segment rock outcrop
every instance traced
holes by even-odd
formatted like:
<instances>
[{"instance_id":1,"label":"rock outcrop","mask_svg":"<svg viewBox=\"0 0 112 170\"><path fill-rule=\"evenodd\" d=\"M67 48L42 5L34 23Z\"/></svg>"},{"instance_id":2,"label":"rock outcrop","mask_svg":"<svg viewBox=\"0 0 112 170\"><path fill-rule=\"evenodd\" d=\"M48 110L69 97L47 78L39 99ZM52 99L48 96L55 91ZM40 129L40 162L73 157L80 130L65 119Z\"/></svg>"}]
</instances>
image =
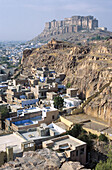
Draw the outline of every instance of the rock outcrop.
<instances>
[{"instance_id":1,"label":"rock outcrop","mask_svg":"<svg viewBox=\"0 0 112 170\"><path fill-rule=\"evenodd\" d=\"M59 33L57 30L58 34L55 33L55 30L51 30L51 31L44 30L41 34L37 36L33 39L30 41L28 42L39 43L37 42L45 43L49 41L53 38L58 40L59 41L63 41L61 40L71 42L77 44L79 43L84 44L85 42L87 43L94 40L95 38L96 40L99 36L100 37L99 39L107 39L107 38L112 36L112 32L107 31L103 31L99 29L95 29L97 30L92 31L94 30L90 31L92 30L88 31L86 30L85 32L84 30L81 32L82 31L78 32L64 32L60 34ZM52 31L54 32L52 35Z\"/></svg>"},{"instance_id":2,"label":"rock outcrop","mask_svg":"<svg viewBox=\"0 0 112 170\"><path fill-rule=\"evenodd\" d=\"M69 161L70 162L65 162L60 169L61 170L81 170L79 169L84 170L86 170L86 167L85 169L83 165L82 164L81 166L79 162L75 162ZM89 169L88 168L88 170L89 170Z\"/></svg>"},{"instance_id":3,"label":"rock outcrop","mask_svg":"<svg viewBox=\"0 0 112 170\"><path fill-rule=\"evenodd\" d=\"M63 82L66 85L69 81L69 84L70 82L72 87L78 87L79 89L79 94L82 99L86 99L98 91L111 80L112 76L112 46L111 39L110 39L103 41L97 42L97 43L92 45L92 44L84 46L75 45L65 42L59 42L53 39L53 40L46 45L41 47L42 48L33 50L31 54L25 58L25 56L23 53L23 57L24 61L22 65L23 67L23 74L27 75L31 74L31 68L34 67L41 67L47 65L49 66L49 68L53 69L58 73L64 73L67 75L66 76ZM111 125L112 125L111 120L112 102L111 104L112 99L111 95L112 89L110 83L104 90L85 107L85 113L98 117L106 121Z\"/></svg>"},{"instance_id":4,"label":"rock outcrop","mask_svg":"<svg viewBox=\"0 0 112 170\"><path fill-rule=\"evenodd\" d=\"M79 170L84 168L85 167L78 162L66 162L65 158L63 157L60 158L57 153L57 152L50 150L46 148L39 151L32 151L26 152L24 153L22 158L16 158L15 161L11 161L3 165L0 169L1 170L37 170L57 170L62 169L60 170L65 170L65 167L68 167L68 169L73 170Z\"/></svg>"},{"instance_id":5,"label":"rock outcrop","mask_svg":"<svg viewBox=\"0 0 112 170\"><path fill-rule=\"evenodd\" d=\"M25 57L22 57L21 64L23 64L28 56L32 53L33 50L27 49L25 51L24 49L23 56Z\"/></svg>"}]
</instances>

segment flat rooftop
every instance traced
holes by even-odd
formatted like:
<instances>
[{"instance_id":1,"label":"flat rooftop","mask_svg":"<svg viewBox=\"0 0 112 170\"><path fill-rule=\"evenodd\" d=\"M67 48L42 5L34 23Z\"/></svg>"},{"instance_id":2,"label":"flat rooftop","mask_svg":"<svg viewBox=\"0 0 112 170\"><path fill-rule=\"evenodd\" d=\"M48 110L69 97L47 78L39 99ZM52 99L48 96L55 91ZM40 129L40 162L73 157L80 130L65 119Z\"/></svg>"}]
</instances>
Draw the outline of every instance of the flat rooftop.
<instances>
[{"instance_id":1,"label":"flat rooftop","mask_svg":"<svg viewBox=\"0 0 112 170\"><path fill-rule=\"evenodd\" d=\"M77 124L85 121L89 121L90 120L88 116L84 114L79 114L81 115L77 115L65 116L63 117L70 121L74 123L75 124Z\"/></svg>"},{"instance_id":2,"label":"flat rooftop","mask_svg":"<svg viewBox=\"0 0 112 170\"><path fill-rule=\"evenodd\" d=\"M69 98L65 97L66 100L73 101L82 101L78 98L74 98L68 97Z\"/></svg>"},{"instance_id":3,"label":"flat rooftop","mask_svg":"<svg viewBox=\"0 0 112 170\"><path fill-rule=\"evenodd\" d=\"M45 138L51 137L49 136L43 136L41 137L36 129L35 131L25 132L21 133L23 132L19 133L27 140L35 140Z\"/></svg>"},{"instance_id":4,"label":"flat rooftop","mask_svg":"<svg viewBox=\"0 0 112 170\"><path fill-rule=\"evenodd\" d=\"M37 112L41 111L41 109L37 107L33 108L26 109L25 108L24 113L30 113Z\"/></svg>"},{"instance_id":5,"label":"flat rooftop","mask_svg":"<svg viewBox=\"0 0 112 170\"><path fill-rule=\"evenodd\" d=\"M47 112L50 111L54 111L58 110L58 109L51 107L46 107L42 108L42 110L46 110Z\"/></svg>"},{"instance_id":6,"label":"flat rooftop","mask_svg":"<svg viewBox=\"0 0 112 170\"><path fill-rule=\"evenodd\" d=\"M108 127L94 122L86 122L88 123L84 123L83 127L91 129L96 130L100 132L107 128Z\"/></svg>"},{"instance_id":7,"label":"flat rooftop","mask_svg":"<svg viewBox=\"0 0 112 170\"><path fill-rule=\"evenodd\" d=\"M62 122L59 122L55 123L55 124L64 130L68 130L68 126L66 125Z\"/></svg>"},{"instance_id":8,"label":"flat rooftop","mask_svg":"<svg viewBox=\"0 0 112 170\"><path fill-rule=\"evenodd\" d=\"M44 142L47 144L50 142L53 142L53 148L55 151L55 148L64 147L70 147L71 150L75 150L76 148L77 147L83 145L87 144L86 143L80 140L69 135L64 135L66 136L62 136L57 138L55 138Z\"/></svg>"},{"instance_id":9,"label":"flat rooftop","mask_svg":"<svg viewBox=\"0 0 112 170\"><path fill-rule=\"evenodd\" d=\"M20 137L14 133L12 134L0 136L0 151L5 151L5 148L8 146L13 146L13 150L16 154L16 152L20 152L21 150L21 142L22 142L26 141Z\"/></svg>"},{"instance_id":10,"label":"flat rooftop","mask_svg":"<svg viewBox=\"0 0 112 170\"><path fill-rule=\"evenodd\" d=\"M66 138L65 140L57 141L54 143L54 147L61 145L63 145L67 143L70 145L72 145L73 148L74 146L74 149L78 146L82 145L76 141L69 139L71 138Z\"/></svg>"},{"instance_id":11,"label":"flat rooftop","mask_svg":"<svg viewBox=\"0 0 112 170\"><path fill-rule=\"evenodd\" d=\"M42 111L45 110L46 112L50 111L54 111L58 110L52 107L43 107L42 109L38 107L33 108L25 109L25 113L29 113Z\"/></svg>"},{"instance_id":12,"label":"flat rooftop","mask_svg":"<svg viewBox=\"0 0 112 170\"><path fill-rule=\"evenodd\" d=\"M110 136L112 136L112 128L108 128L102 131L102 132L106 133Z\"/></svg>"},{"instance_id":13,"label":"flat rooftop","mask_svg":"<svg viewBox=\"0 0 112 170\"><path fill-rule=\"evenodd\" d=\"M100 123L105 124L103 125L108 126L107 122L95 117L89 116L91 115L83 114L79 114L77 115L63 116L63 117L72 122L75 124L86 122L92 120L97 122Z\"/></svg>"},{"instance_id":14,"label":"flat rooftop","mask_svg":"<svg viewBox=\"0 0 112 170\"><path fill-rule=\"evenodd\" d=\"M12 108L19 109L20 109L24 108L19 105L13 104L15 105L11 105Z\"/></svg>"}]
</instances>

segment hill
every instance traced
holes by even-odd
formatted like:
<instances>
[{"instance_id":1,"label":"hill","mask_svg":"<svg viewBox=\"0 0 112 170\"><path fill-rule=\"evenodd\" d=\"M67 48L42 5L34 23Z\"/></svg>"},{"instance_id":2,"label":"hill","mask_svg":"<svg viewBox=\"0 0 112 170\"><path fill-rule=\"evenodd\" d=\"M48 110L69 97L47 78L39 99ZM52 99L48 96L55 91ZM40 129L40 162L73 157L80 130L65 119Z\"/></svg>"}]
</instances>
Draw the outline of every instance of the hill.
<instances>
[{"instance_id":1,"label":"hill","mask_svg":"<svg viewBox=\"0 0 112 170\"><path fill-rule=\"evenodd\" d=\"M68 18L64 18L63 20L58 21L54 19L53 21L47 22L46 21L44 29L41 34L34 38L34 39L30 41L35 43L39 42L40 43L46 43L52 39L53 38L57 40L59 40L68 41L76 44L81 42L82 43L88 42L95 39L105 39L108 37L112 36L112 32L107 31L107 28L105 27L98 27L98 22L99 22L94 16L88 15L90 16L73 16Z\"/></svg>"},{"instance_id":2,"label":"hill","mask_svg":"<svg viewBox=\"0 0 112 170\"><path fill-rule=\"evenodd\" d=\"M60 41L66 41L76 44L80 43L82 44L95 40L93 39L100 40L106 39L112 36L112 32L100 30L94 30L92 31L79 32L75 33L67 33L56 35L50 35L46 37L43 36L43 32L39 35L31 40L30 42L36 43L38 42L42 43L46 43L52 39L53 38Z\"/></svg>"},{"instance_id":3,"label":"hill","mask_svg":"<svg viewBox=\"0 0 112 170\"><path fill-rule=\"evenodd\" d=\"M59 41L52 39L49 43L45 45L40 48L30 50L26 50L23 52L22 65L22 74L29 76L31 75L31 70L33 67L38 68L36 67L41 67L47 65L49 66L49 68L53 69L58 73L65 73L66 75L65 80L62 82L65 84L70 83L72 88L73 87L78 87L79 89L79 95L82 99L86 99L90 97L93 99L89 101L84 109L86 114L89 114L93 116L98 117L108 122L108 124L112 126L111 116L112 106L112 94L111 96L112 90L112 82L111 84L112 78L112 39L96 41L93 41L94 43L86 45L75 45L71 43L67 42ZM98 95L93 95L96 93Z\"/></svg>"}]
</instances>

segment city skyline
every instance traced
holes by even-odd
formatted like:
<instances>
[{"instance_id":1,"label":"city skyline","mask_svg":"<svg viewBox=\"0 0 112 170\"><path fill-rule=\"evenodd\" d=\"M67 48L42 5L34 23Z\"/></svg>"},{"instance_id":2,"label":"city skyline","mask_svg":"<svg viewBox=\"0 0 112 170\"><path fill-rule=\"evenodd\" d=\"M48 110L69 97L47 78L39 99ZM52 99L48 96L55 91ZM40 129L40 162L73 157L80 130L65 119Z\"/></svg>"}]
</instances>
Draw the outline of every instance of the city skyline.
<instances>
[{"instance_id":1,"label":"city skyline","mask_svg":"<svg viewBox=\"0 0 112 170\"><path fill-rule=\"evenodd\" d=\"M97 3L97 0L91 0L91 2L88 0L82 0L79 2L76 0L56 0L58 1L50 0L46 0L41 1L35 0L0 0L0 41L15 41L26 40L30 40L32 39L43 31L45 24L45 22L52 21L53 19L60 20L65 19L63 18L70 17L76 15L85 15L83 16L91 15L95 16L99 21L99 26L103 26L108 28L109 31L112 31L112 25L111 21L112 11L111 12L112 5L112 1L108 0L108 2L105 2L105 0L99 0Z\"/></svg>"}]
</instances>

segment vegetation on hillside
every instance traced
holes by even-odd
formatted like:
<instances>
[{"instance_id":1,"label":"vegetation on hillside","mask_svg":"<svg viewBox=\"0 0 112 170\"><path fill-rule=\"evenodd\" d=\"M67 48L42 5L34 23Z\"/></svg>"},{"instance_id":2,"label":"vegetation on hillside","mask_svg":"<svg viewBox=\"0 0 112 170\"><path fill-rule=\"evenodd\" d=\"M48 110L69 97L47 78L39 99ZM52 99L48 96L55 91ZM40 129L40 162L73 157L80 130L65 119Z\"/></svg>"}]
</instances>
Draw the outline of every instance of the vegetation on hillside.
<instances>
[{"instance_id":1,"label":"vegetation on hillside","mask_svg":"<svg viewBox=\"0 0 112 170\"><path fill-rule=\"evenodd\" d=\"M108 142L108 138L103 134L100 134L99 138L99 142L100 141Z\"/></svg>"},{"instance_id":2,"label":"vegetation on hillside","mask_svg":"<svg viewBox=\"0 0 112 170\"><path fill-rule=\"evenodd\" d=\"M103 162L104 161L101 161L96 165L95 170L112 170L112 148L110 148L110 149L107 156L108 156L108 159L107 160Z\"/></svg>"},{"instance_id":3,"label":"vegetation on hillside","mask_svg":"<svg viewBox=\"0 0 112 170\"><path fill-rule=\"evenodd\" d=\"M71 87L71 83L69 81L66 85L66 88L70 88Z\"/></svg>"},{"instance_id":4,"label":"vegetation on hillside","mask_svg":"<svg viewBox=\"0 0 112 170\"><path fill-rule=\"evenodd\" d=\"M101 37L100 35L96 35L98 36L93 37L90 39L91 41L96 40L106 40L110 37Z\"/></svg>"}]
</instances>

